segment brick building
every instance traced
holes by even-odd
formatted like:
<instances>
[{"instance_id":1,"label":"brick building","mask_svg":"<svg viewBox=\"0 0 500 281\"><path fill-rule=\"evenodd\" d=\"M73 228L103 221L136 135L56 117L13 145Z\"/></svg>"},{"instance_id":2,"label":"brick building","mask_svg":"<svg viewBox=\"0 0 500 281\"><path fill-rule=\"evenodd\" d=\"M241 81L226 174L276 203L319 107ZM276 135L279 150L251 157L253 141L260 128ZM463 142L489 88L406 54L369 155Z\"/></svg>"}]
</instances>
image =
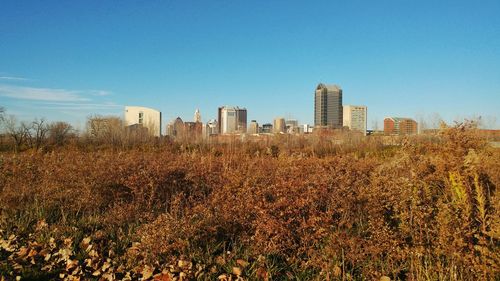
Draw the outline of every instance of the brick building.
<instances>
[{"instance_id":1,"label":"brick building","mask_svg":"<svg viewBox=\"0 0 500 281\"><path fill-rule=\"evenodd\" d=\"M417 134L418 130L418 125L416 121L410 118L390 117L388 117L384 119L384 133L387 135L412 135Z\"/></svg>"}]
</instances>

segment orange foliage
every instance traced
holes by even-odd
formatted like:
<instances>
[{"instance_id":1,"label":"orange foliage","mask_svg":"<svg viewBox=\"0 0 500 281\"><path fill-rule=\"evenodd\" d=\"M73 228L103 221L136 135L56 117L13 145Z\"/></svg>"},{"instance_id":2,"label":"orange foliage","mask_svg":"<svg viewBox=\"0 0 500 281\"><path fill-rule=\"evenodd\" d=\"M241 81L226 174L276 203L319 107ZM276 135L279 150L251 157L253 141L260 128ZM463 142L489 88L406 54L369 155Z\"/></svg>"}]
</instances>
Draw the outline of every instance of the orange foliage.
<instances>
[{"instance_id":1,"label":"orange foliage","mask_svg":"<svg viewBox=\"0 0 500 281\"><path fill-rule=\"evenodd\" d=\"M488 146L468 123L443 130L439 137L404 139L401 146L385 146L372 140L334 145L326 139L312 140L294 139L283 142L217 144L213 145L168 144L157 148L123 150L62 148L48 153L2 154L0 160L0 187L1 221L0 274L9 277L17 275L53 276L57 273L85 278L102 277L165 280L173 278L237 280L246 279L375 279L384 275L403 280L424 280L499 279L500 204L495 189L500 183L500 150ZM64 255L55 260L46 255L60 250ZM30 258L28 250L35 250Z\"/></svg>"}]
</instances>

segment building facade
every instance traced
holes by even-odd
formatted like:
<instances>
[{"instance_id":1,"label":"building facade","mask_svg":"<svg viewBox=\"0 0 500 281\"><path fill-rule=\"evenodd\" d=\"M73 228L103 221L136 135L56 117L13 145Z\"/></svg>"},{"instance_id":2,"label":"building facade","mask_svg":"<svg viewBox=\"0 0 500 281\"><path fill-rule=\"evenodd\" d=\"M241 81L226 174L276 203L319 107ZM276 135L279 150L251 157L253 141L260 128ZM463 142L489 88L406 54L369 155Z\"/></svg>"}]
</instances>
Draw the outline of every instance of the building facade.
<instances>
[{"instance_id":1,"label":"building facade","mask_svg":"<svg viewBox=\"0 0 500 281\"><path fill-rule=\"evenodd\" d=\"M218 107L219 132L222 134L242 133L246 133L247 129L247 112L246 108L235 107L229 106Z\"/></svg>"},{"instance_id":2,"label":"building facade","mask_svg":"<svg viewBox=\"0 0 500 281\"><path fill-rule=\"evenodd\" d=\"M305 133L312 133L313 131L313 126L312 126L308 124L303 124L302 127L302 132Z\"/></svg>"},{"instance_id":3,"label":"building facade","mask_svg":"<svg viewBox=\"0 0 500 281\"><path fill-rule=\"evenodd\" d=\"M125 126L137 125L142 126L147 129L149 134L159 137L162 133L161 128L161 112L157 110L145 107L135 106L126 106L124 114Z\"/></svg>"},{"instance_id":4,"label":"building facade","mask_svg":"<svg viewBox=\"0 0 500 281\"><path fill-rule=\"evenodd\" d=\"M274 133L286 133L286 126L285 119L281 117L277 117L279 118L275 118L273 123Z\"/></svg>"},{"instance_id":5,"label":"building facade","mask_svg":"<svg viewBox=\"0 0 500 281\"><path fill-rule=\"evenodd\" d=\"M266 123L262 125L261 130L262 133L272 133L273 131L273 125L270 123Z\"/></svg>"},{"instance_id":6,"label":"building facade","mask_svg":"<svg viewBox=\"0 0 500 281\"><path fill-rule=\"evenodd\" d=\"M212 119L208 121L206 125L206 134L207 136L216 135L218 134L218 124L217 120L213 119Z\"/></svg>"},{"instance_id":7,"label":"building facade","mask_svg":"<svg viewBox=\"0 0 500 281\"><path fill-rule=\"evenodd\" d=\"M348 128L352 131L357 131L362 133L366 136L367 128L367 108L366 106L345 105L343 108L343 126Z\"/></svg>"},{"instance_id":8,"label":"building facade","mask_svg":"<svg viewBox=\"0 0 500 281\"><path fill-rule=\"evenodd\" d=\"M198 140L202 137L203 129L203 123L199 122L185 122L184 125L184 133L188 140Z\"/></svg>"},{"instance_id":9,"label":"building facade","mask_svg":"<svg viewBox=\"0 0 500 281\"><path fill-rule=\"evenodd\" d=\"M298 120L294 119L288 119L285 121L286 127L286 132L289 133L301 133L301 130L298 123Z\"/></svg>"},{"instance_id":10,"label":"building facade","mask_svg":"<svg viewBox=\"0 0 500 281\"><path fill-rule=\"evenodd\" d=\"M410 118L390 117L384 118L384 133L387 135L414 135L418 133L418 123L414 120Z\"/></svg>"},{"instance_id":11,"label":"building facade","mask_svg":"<svg viewBox=\"0 0 500 281\"><path fill-rule=\"evenodd\" d=\"M259 126L256 120L252 120L249 125L248 133L251 134L258 134L259 132Z\"/></svg>"},{"instance_id":12,"label":"building facade","mask_svg":"<svg viewBox=\"0 0 500 281\"><path fill-rule=\"evenodd\" d=\"M339 129L343 127L343 119L342 96L342 89L337 85L328 85L320 83L316 88L315 93L314 120L315 127L322 128Z\"/></svg>"},{"instance_id":13,"label":"building facade","mask_svg":"<svg viewBox=\"0 0 500 281\"><path fill-rule=\"evenodd\" d=\"M185 126L183 120L179 117L178 117L167 125L167 134L172 137L178 138L182 138L184 136Z\"/></svg>"}]
</instances>

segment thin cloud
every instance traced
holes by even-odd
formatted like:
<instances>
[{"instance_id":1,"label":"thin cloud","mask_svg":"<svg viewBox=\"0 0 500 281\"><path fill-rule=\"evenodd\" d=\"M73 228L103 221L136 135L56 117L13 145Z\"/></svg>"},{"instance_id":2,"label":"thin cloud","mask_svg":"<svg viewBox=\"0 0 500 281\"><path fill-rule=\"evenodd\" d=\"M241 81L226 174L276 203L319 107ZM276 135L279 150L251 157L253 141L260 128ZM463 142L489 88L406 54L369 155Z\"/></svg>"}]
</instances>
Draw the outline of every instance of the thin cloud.
<instances>
[{"instance_id":1,"label":"thin cloud","mask_svg":"<svg viewBox=\"0 0 500 281\"><path fill-rule=\"evenodd\" d=\"M103 90L93 90L89 92L94 96L108 96L112 94L111 92Z\"/></svg>"},{"instance_id":2,"label":"thin cloud","mask_svg":"<svg viewBox=\"0 0 500 281\"><path fill-rule=\"evenodd\" d=\"M118 114L124 106L108 100L107 96L112 95L111 92L103 90L73 90L53 88L44 88L28 87L6 84L0 84L0 98L5 97L11 99L10 103L13 107L22 108L27 115L38 114L42 113L46 115L60 116L53 119L61 119L61 114L69 116L84 118L91 113L108 113Z\"/></svg>"},{"instance_id":3,"label":"thin cloud","mask_svg":"<svg viewBox=\"0 0 500 281\"><path fill-rule=\"evenodd\" d=\"M17 81L28 81L31 80L23 77L6 76L0 76L0 79L4 80Z\"/></svg>"},{"instance_id":4,"label":"thin cloud","mask_svg":"<svg viewBox=\"0 0 500 281\"><path fill-rule=\"evenodd\" d=\"M89 101L89 99L82 96L85 92L83 91L68 90L64 89L40 88L26 87L6 85L0 85L0 96L9 97L9 98L26 100L39 101L49 101L72 102L82 102Z\"/></svg>"},{"instance_id":5,"label":"thin cloud","mask_svg":"<svg viewBox=\"0 0 500 281\"><path fill-rule=\"evenodd\" d=\"M37 108L53 109L62 110L85 110L98 109L96 110L109 109L120 108L124 105L117 104L110 102L99 103L89 102L78 103L64 102L59 103L55 102L41 102L37 104Z\"/></svg>"}]
</instances>

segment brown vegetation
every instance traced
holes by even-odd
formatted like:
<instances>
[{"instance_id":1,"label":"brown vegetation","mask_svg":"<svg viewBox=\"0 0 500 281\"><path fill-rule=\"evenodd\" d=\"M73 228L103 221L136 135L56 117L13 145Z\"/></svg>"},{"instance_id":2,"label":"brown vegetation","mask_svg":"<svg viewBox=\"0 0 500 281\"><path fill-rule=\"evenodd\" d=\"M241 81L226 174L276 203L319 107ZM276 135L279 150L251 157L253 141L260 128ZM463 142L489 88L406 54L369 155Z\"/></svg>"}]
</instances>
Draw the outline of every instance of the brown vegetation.
<instances>
[{"instance_id":1,"label":"brown vegetation","mask_svg":"<svg viewBox=\"0 0 500 281\"><path fill-rule=\"evenodd\" d=\"M20 276L37 279L139 279L172 280L176 278L210 280L375 280L387 275L393 280L494 280L499 278L500 208L496 188L500 183L500 150L490 147L476 133L470 122L441 130L440 135L430 138L405 138L400 146L385 146L373 138L337 144L328 138L279 137L265 142L235 142L224 144L157 143L153 145L146 144L127 149L92 148L91 144L70 144L42 152L0 153L0 275L10 279Z\"/></svg>"}]
</instances>

